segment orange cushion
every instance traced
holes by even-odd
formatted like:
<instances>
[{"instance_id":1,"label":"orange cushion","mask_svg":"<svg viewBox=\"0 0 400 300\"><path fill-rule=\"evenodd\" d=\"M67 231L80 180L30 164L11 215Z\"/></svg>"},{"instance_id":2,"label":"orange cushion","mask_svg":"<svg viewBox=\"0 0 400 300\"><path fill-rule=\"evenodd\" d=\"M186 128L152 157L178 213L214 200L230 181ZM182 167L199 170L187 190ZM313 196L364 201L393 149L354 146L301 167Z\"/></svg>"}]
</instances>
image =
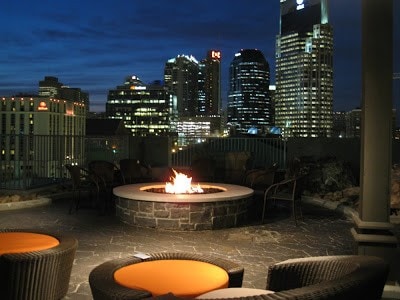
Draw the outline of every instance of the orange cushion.
<instances>
[{"instance_id":1,"label":"orange cushion","mask_svg":"<svg viewBox=\"0 0 400 300\"><path fill-rule=\"evenodd\" d=\"M43 234L24 232L0 232L0 254L11 253L18 253L35 251L47 249L54 247L59 245L59 241L55 238L51 236Z\"/></svg>"},{"instance_id":2,"label":"orange cushion","mask_svg":"<svg viewBox=\"0 0 400 300\"><path fill-rule=\"evenodd\" d=\"M119 284L128 288L150 291L154 297L172 292L175 296L187 297L196 297L209 291L228 287L229 279L227 272L220 267L209 263L192 260L165 260L147 261L126 266L119 269L114 273L114 280Z\"/></svg>"}]
</instances>

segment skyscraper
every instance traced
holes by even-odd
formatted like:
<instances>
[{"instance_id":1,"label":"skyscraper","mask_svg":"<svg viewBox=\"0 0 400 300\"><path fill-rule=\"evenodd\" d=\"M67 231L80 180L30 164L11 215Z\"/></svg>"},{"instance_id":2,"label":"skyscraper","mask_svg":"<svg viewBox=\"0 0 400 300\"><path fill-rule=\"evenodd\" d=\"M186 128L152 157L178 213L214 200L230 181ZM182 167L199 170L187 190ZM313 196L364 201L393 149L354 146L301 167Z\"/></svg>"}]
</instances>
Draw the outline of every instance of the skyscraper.
<instances>
[{"instance_id":1,"label":"skyscraper","mask_svg":"<svg viewBox=\"0 0 400 300\"><path fill-rule=\"evenodd\" d=\"M328 0L281 0L280 32L276 40L276 66L275 125L281 128L283 136L288 137L330 137L332 128L333 94L333 32L328 20Z\"/></svg>"},{"instance_id":2,"label":"skyscraper","mask_svg":"<svg viewBox=\"0 0 400 300\"><path fill-rule=\"evenodd\" d=\"M229 74L228 114L227 120L229 125L235 128L236 132L247 133L251 128L255 129L259 132L265 132L267 127L271 125L271 102L269 90L270 78L270 72L269 65L261 51L256 49L245 49L235 54L234 58L230 65Z\"/></svg>"},{"instance_id":3,"label":"skyscraper","mask_svg":"<svg viewBox=\"0 0 400 300\"><path fill-rule=\"evenodd\" d=\"M199 79L198 77L199 85L198 114L210 116L210 115L215 116L220 114L221 106L221 73L220 69L221 59L221 52L217 50L209 50L207 53L207 57L200 62L199 67Z\"/></svg>"},{"instance_id":4,"label":"skyscraper","mask_svg":"<svg viewBox=\"0 0 400 300\"><path fill-rule=\"evenodd\" d=\"M165 85L169 93L175 97L176 97L176 108L175 106L172 111L176 111L179 117L184 116L196 116L198 109L198 83L199 63L193 56L183 55L179 55L175 58L169 59L165 65L164 74Z\"/></svg>"},{"instance_id":5,"label":"skyscraper","mask_svg":"<svg viewBox=\"0 0 400 300\"><path fill-rule=\"evenodd\" d=\"M127 77L123 85L117 86L115 89L109 90L106 106L106 113L108 118L124 120L125 126L136 136L161 135L167 135L169 132L169 126L170 100L169 95L164 87L159 81L152 84L144 84L136 75Z\"/></svg>"}]
</instances>

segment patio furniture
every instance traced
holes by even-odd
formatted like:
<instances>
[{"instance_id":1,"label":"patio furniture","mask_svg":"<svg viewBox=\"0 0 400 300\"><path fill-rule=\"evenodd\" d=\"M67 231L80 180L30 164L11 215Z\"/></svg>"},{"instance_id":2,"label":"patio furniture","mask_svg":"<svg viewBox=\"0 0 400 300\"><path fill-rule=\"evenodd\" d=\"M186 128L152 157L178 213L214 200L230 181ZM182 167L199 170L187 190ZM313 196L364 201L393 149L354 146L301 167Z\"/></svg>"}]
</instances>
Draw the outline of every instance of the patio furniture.
<instances>
[{"instance_id":1,"label":"patio furniture","mask_svg":"<svg viewBox=\"0 0 400 300\"><path fill-rule=\"evenodd\" d=\"M78 243L76 239L70 236L28 229L1 229L0 234L0 281L1 299L5 299L14 300L18 299L41 300L52 300L61 299L67 294L72 267Z\"/></svg>"},{"instance_id":2,"label":"patio furniture","mask_svg":"<svg viewBox=\"0 0 400 300\"><path fill-rule=\"evenodd\" d=\"M264 295L266 294L273 293L273 291L271 291L264 289L246 288L241 287L237 288L227 288L215 290L208 292L197 297L195 298L198 299L216 299L235 298Z\"/></svg>"},{"instance_id":3,"label":"patio furniture","mask_svg":"<svg viewBox=\"0 0 400 300\"><path fill-rule=\"evenodd\" d=\"M300 180L305 176L301 175L295 175L295 176L281 181L277 183L271 185L265 190L264 195L263 204L262 219L262 223L264 220L266 208L268 203L275 205L277 201L291 202L292 214L295 221L297 227L297 210L299 210L300 217L302 217L301 204L301 199Z\"/></svg>"},{"instance_id":4,"label":"patio furniture","mask_svg":"<svg viewBox=\"0 0 400 300\"><path fill-rule=\"evenodd\" d=\"M105 200L100 203L100 207L101 213L105 213L107 211L111 209L112 203L112 196L113 198L112 190L114 187L121 184L120 171L118 167L113 163L108 161L102 160L96 160L89 162L88 167L89 171L95 175L99 180L99 185L100 191L104 192L104 196L103 199Z\"/></svg>"},{"instance_id":5,"label":"patio furniture","mask_svg":"<svg viewBox=\"0 0 400 300\"><path fill-rule=\"evenodd\" d=\"M92 173L86 169L76 165L66 164L65 166L71 176L73 197L70 200L69 213L70 215L75 207L75 211L78 211L80 205L81 195L82 192L87 191L92 195L94 191L95 195L95 198L92 205L98 204L99 198L100 187L99 186L99 179Z\"/></svg>"},{"instance_id":6,"label":"patio furniture","mask_svg":"<svg viewBox=\"0 0 400 300\"><path fill-rule=\"evenodd\" d=\"M90 272L89 281L92 295L95 300L108 299L141 299L155 296L159 296L171 292L178 297L193 297L214 289L225 287L240 287L242 284L244 269L235 263L227 260L206 255L181 252L168 252L164 253L153 253L149 254L117 259L106 262L98 266Z\"/></svg>"},{"instance_id":7,"label":"patio furniture","mask_svg":"<svg viewBox=\"0 0 400 300\"><path fill-rule=\"evenodd\" d=\"M201 157L192 161L191 166L191 177L193 178L193 182L214 182L215 180L216 160L210 157Z\"/></svg>"},{"instance_id":8,"label":"patio furniture","mask_svg":"<svg viewBox=\"0 0 400 300\"><path fill-rule=\"evenodd\" d=\"M139 160L135 159L121 159L119 162L119 166L121 174L121 177L123 184L127 184L145 182L150 181L151 177L151 172L150 168L145 167L141 164Z\"/></svg>"},{"instance_id":9,"label":"patio furniture","mask_svg":"<svg viewBox=\"0 0 400 300\"><path fill-rule=\"evenodd\" d=\"M353 255L346 256L330 256L310 257L287 260L270 266L267 271L267 275L266 290L274 292L262 295L240 296L236 297L222 296L218 299L265 300L273 299L290 300L308 299L319 300L344 300L353 299L374 300L381 299L383 290L389 270L389 266L383 259L371 256ZM210 298L199 296L203 299L213 299Z\"/></svg>"},{"instance_id":10,"label":"patio furniture","mask_svg":"<svg viewBox=\"0 0 400 300\"><path fill-rule=\"evenodd\" d=\"M263 196L265 192L268 187L275 183L276 175L278 166L276 163L264 168L260 168L252 169L247 171L244 177L243 184L244 185L253 189L254 191L254 197Z\"/></svg>"}]
</instances>

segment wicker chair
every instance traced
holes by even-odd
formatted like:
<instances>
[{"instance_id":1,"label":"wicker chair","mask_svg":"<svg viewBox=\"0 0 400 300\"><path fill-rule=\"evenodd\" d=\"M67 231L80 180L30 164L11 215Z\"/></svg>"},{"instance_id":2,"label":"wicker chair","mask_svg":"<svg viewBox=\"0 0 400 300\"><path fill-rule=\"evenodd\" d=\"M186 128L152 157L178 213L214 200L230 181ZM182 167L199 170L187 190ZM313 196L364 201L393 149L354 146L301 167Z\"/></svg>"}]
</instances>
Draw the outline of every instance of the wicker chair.
<instances>
[{"instance_id":1,"label":"wicker chair","mask_svg":"<svg viewBox=\"0 0 400 300\"><path fill-rule=\"evenodd\" d=\"M107 212L111 212L114 206L113 199L113 188L121 184L120 171L118 167L113 163L108 161L100 160L96 160L88 162L88 170L98 178L100 182L99 186L100 190L100 193L104 193L103 196L103 201L100 201L100 209L102 214Z\"/></svg>"},{"instance_id":2,"label":"wicker chair","mask_svg":"<svg viewBox=\"0 0 400 300\"><path fill-rule=\"evenodd\" d=\"M142 165L139 160L135 159L122 159L119 161L119 165L123 184L129 184L143 182L148 182L151 178L150 174L151 172L150 168Z\"/></svg>"},{"instance_id":3,"label":"wicker chair","mask_svg":"<svg viewBox=\"0 0 400 300\"><path fill-rule=\"evenodd\" d=\"M302 218L301 201L301 196L302 192L301 188L302 186L301 182L304 177L303 175L298 175L281 181L277 183L271 185L265 190L264 195L262 215L262 223L264 220L266 209L268 202L274 205L279 201L282 202L290 202L292 209L292 213L296 226L298 225L297 220L298 219L297 214Z\"/></svg>"},{"instance_id":4,"label":"wicker chair","mask_svg":"<svg viewBox=\"0 0 400 300\"><path fill-rule=\"evenodd\" d=\"M194 260L205 262L218 266L225 270L228 274L229 280L229 287L241 287L243 278L244 269L233 262L227 260L205 255L190 253L174 253L168 252L166 253L156 253L148 254L150 258L143 259L136 257L131 257L112 260L104 263L98 266L91 271L89 277L89 282L92 293L93 299L97 300L116 299L139 299L148 298L152 296L150 292L132 289L127 288L116 283L114 279L114 272L122 267L144 261L163 260L171 259Z\"/></svg>"},{"instance_id":5,"label":"wicker chair","mask_svg":"<svg viewBox=\"0 0 400 300\"><path fill-rule=\"evenodd\" d=\"M73 195L70 201L69 214L73 213L73 210L77 211L80 207L80 203L81 197L82 192L87 191L91 193L89 194L95 193L95 199L92 200L92 206L95 206L99 201L100 186L99 185L99 178L92 173L88 170L79 166L75 165L66 164L65 167L69 172L71 177L72 185L72 189Z\"/></svg>"},{"instance_id":6,"label":"wicker chair","mask_svg":"<svg viewBox=\"0 0 400 300\"><path fill-rule=\"evenodd\" d=\"M63 298L67 293L68 290L72 267L78 243L74 237L50 233L37 230L17 229L2 229L0 232L27 232L44 234L54 236L59 242L58 246L44 250L20 253L12 253L0 255L0 281L1 299L5 299L14 300L18 299L33 300L54 300Z\"/></svg>"},{"instance_id":7,"label":"wicker chair","mask_svg":"<svg viewBox=\"0 0 400 300\"><path fill-rule=\"evenodd\" d=\"M389 270L388 264L382 259L377 257L356 255L351 255L347 256L327 256L292 259L273 265L268 268L266 289L274 291L275 293L263 295L235 298L228 299L257 300L271 300L275 299L298 300L307 299L342 300L355 299L372 300L381 299L382 294Z\"/></svg>"}]
</instances>

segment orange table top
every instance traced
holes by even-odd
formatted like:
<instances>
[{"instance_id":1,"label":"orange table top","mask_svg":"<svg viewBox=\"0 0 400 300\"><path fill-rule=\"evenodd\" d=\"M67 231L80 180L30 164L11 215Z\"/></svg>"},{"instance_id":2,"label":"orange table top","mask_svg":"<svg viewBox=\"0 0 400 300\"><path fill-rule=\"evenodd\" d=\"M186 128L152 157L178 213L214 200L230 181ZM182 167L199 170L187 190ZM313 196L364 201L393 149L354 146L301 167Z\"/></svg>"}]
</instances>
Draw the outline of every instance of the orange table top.
<instances>
[{"instance_id":1,"label":"orange table top","mask_svg":"<svg viewBox=\"0 0 400 300\"><path fill-rule=\"evenodd\" d=\"M222 268L212 264L204 262L192 260L172 260L167 259L165 260L145 261L140 263L132 264L118 269L114 274L114 280L119 284L128 288L150 291L154 297L168 293L172 293L176 296L193 298L212 290L224 288L228 287L229 283L229 278L227 272Z\"/></svg>"},{"instance_id":2,"label":"orange table top","mask_svg":"<svg viewBox=\"0 0 400 300\"><path fill-rule=\"evenodd\" d=\"M47 249L57 246L59 243L58 239L49 235L36 233L24 232L0 232L0 255L8 253L19 253L35 251Z\"/></svg>"}]
</instances>

